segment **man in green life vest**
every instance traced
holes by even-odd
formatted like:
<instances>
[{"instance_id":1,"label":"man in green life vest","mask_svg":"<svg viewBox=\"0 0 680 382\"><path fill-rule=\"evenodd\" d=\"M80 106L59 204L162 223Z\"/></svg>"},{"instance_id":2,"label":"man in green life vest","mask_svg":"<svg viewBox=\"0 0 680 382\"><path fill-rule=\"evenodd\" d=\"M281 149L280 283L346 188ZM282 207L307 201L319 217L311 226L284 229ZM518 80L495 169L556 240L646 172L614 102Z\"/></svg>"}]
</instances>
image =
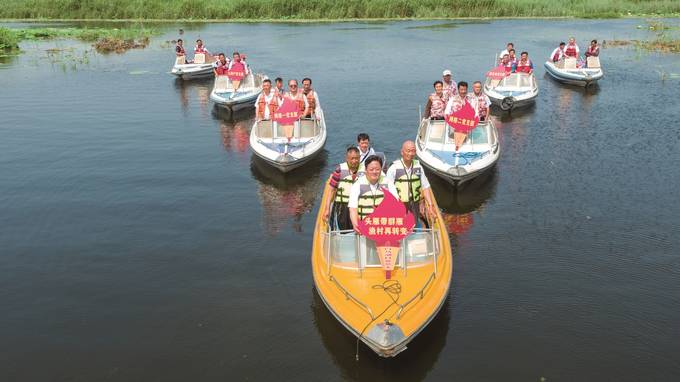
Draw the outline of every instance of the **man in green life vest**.
<instances>
[{"instance_id":1,"label":"man in green life vest","mask_svg":"<svg viewBox=\"0 0 680 382\"><path fill-rule=\"evenodd\" d=\"M346 152L346 161L338 165L332 174L326 187L329 187L330 196L324 207L324 220L329 222L332 230L351 230L353 226L351 222L348 206L350 190L352 186L365 172L363 163L360 163L360 153L358 148L354 147L349 147Z\"/></svg>"},{"instance_id":2,"label":"man in green life vest","mask_svg":"<svg viewBox=\"0 0 680 382\"><path fill-rule=\"evenodd\" d=\"M413 213L415 217L419 217L427 227L427 220L425 216L435 217L433 198L429 182L422 167L416 158L416 150L414 141L407 140L403 144L401 150L401 158L393 162L387 171L386 176L387 181L394 183L400 199L407 209Z\"/></svg>"}]
</instances>

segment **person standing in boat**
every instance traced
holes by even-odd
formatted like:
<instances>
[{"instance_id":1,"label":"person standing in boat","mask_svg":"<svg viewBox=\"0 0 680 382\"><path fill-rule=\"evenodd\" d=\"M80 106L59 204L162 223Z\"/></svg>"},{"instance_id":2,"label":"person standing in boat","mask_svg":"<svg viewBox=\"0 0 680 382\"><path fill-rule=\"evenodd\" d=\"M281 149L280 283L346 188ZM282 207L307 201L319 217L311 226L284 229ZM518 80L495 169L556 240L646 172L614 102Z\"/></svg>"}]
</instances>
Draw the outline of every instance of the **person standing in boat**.
<instances>
[{"instance_id":1,"label":"person standing in boat","mask_svg":"<svg viewBox=\"0 0 680 382\"><path fill-rule=\"evenodd\" d=\"M460 110L467 102L472 106L476 113L478 113L478 103L477 98L473 97L468 97L468 85L466 81L462 81L458 83L458 94L455 96L449 99L445 109L445 115L449 115Z\"/></svg>"},{"instance_id":2,"label":"person standing in boat","mask_svg":"<svg viewBox=\"0 0 680 382\"><path fill-rule=\"evenodd\" d=\"M355 147L349 147L346 152L346 161L338 165L332 174L326 186L329 190L329 197L327 202L324 207L324 221L329 222L331 230L349 230L353 228L348 207L350 191L352 186L360 177L364 175L365 170L364 165L359 162L359 150Z\"/></svg>"},{"instance_id":3,"label":"person standing in boat","mask_svg":"<svg viewBox=\"0 0 680 382\"><path fill-rule=\"evenodd\" d=\"M560 42L559 46L552 51L550 58L553 63L555 63L561 60L564 56L564 51L566 44L565 42Z\"/></svg>"},{"instance_id":4,"label":"person standing in boat","mask_svg":"<svg viewBox=\"0 0 680 382\"><path fill-rule=\"evenodd\" d=\"M365 163L366 159L371 156L375 155L375 151L370 145L370 138L368 134L364 133L360 133L357 137L357 148L360 154L360 163Z\"/></svg>"},{"instance_id":5,"label":"person standing in boat","mask_svg":"<svg viewBox=\"0 0 680 382\"><path fill-rule=\"evenodd\" d=\"M508 52L510 65L512 65L516 64L518 60L517 61L516 53L515 49L510 49L509 52Z\"/></svg>"},{"instance_id":6,"label":"person standing in boat","mask_svg":"<svg viewBox=\"0 0 680 382\"><path fill-rule=\"evenodd\" d=\"M284 97L289 99L295 103L299 111L301 117L304 113L308 106L307 99L301 91L299 91L298 86L297 80L291 79L288 84L288 91Z\"/></svg>"},{"instance_id":7,"label":"person standing in boat","mask_svg":"<svg viewBox=\"0 0 680 382\"><path fill-rule=\"evenodd\" d=\"M598 57L599 55L600 49L598 45L597 40L592 40L590 45L587 50L585 54L586 57Z\"/></svg>"},{"instance_id":8,"label":"person standing in boat","mask_svg":"<svg viewBox=\"0 0 680 382\"><path fill-rule=\"evenodd\" d=\"M231 70L234 64L239 62L243 64L244 68L245 75L251 74L250 73L250 71L249 66L245 60L246 58L244 54L242 57L240 53L236 51L232 54L233 59L229 62L228 66L228 70Z\"/></svg>"},{"instance_id":9,"label":"person standing in boat","mask_svg":"<svg viewBox=\"0 0 680 382\"><path fill-rule=\"evenodd\" d=\"M521 55L520 60L515 63L513 68L513 72L520 73L525 73L529 74L533 73L534 66L530 59L528 57L528 52L525 51L521 53Z\"/></svg>"},{"instance_id":10,"label":"person standing in boat","mask_svg":"<svg viewBox=\"0 0 680 382\"><path fill-rule=\"evenodd\" d=\"M483 93L482 88L482 83L479 81L475 81L473 84L473 93L469 94L468 97L476 99L477 103L479 117L480 122L483 122L487 120L487 118L491 104L489 97Z\"/></svg>"},{"instance_id":11,"label":"person standing in boat","mask_svg":"<svg viewBox=\"0 0 680 382\"><path fill-rule=\"evenodd\" d=\"M178 38L177 43L175 48L176 52L176 56L178 57L182 56L186 56L186 54L185 50L183 46L183 40Z\"/></svg>"},{"instance_id":12,"label":"person standing in boat","mask_svg":"<svg viewBox=\"0 0 680 382\"><path fill-rule=\"evenodd\" d=\"M203 54L207 57L209 54L209 52L203 43L204 42L200 39L196 40L196 45L194 49L194 54Z\"/></svg>"},{"instance_id":13,"label":"person standing in boat","mask_svg":"<svg viewBox=\"0 0 680 382\"><path fill-rule=\"evenodd\" d=\"M510 50L514 50L514 45L512 42L508 42L505 49L502 51L500 53L498 57L499 62L506 54L508 55L510 54Z\"/></svg>"},{"instance_id":14,"label":"person standing in boat","mask_svg":"<svg viewBox=\"0 0 680 382\"><path fill-rule=\"evenodd\" d=\"M446 101L452 96L456 94L457 87L456 82L452 80L452 74L451 70L443 70L443 78L442 82L443 88L443 93Z\"/></svg>"},{"instance_id":15,"label":"person standing in boat","mask_svg":"<svg viewBox=\"0 0 680 382\"><path fill-rule=\"evenodd\" d=\"M258 97L255 104L255 110L256 116L258 121L265 120L270 120L280 105L280 100L272 90L271 82L269 79L265 79L262 84L262 92Z\"/></svg>"},{"instance_id":16,"label":"person standing in boat","mask_svg":"<svg viewBox=\"0 0 680 382\"><path fill-rule=\"evenodd\" d=\"M281 101L282 101L285 93L283 85L283 80L280 76L275 79L275 85L274 92L279 99Z\"/></svg>"},{"instance_id":17,"label":"person standing in boat","mask_svg":"<svg viewBox=\"0 0 680 382\"><path fill-rule=\"evenodd\" d=\"M229 62L224 53L219 53L218 58L218 59L213 65L213 69L216 77L217 76L222 75L226 75L228 70Z\"/></svg>"},{"instance_id":18,"label":"person standing in boat","mask_svg":"<svg viewBox=\"0 0 680 382\"><path fill-rule=\"evenodd\" d=\"M320 105L318 95L315 90L311 89L312 81L310 78L305 78L302 80L303 88L303 93L306 98L307 102L307 106L304 113L304 118L312 118L313 114L318 120L320 113Z\"/></svg>"},{"instance_id":19,"label":"person standing in boat","mask_svg":"<svg viewBox=\"0 0 680 382\"><path fill-rule=\"evenodd\" d=\"M434 205L429 182L422 167L416 157L416 151L415 142L408 140L403 143L401 150L401 158L393 162L387 171L386 176L387 183L394 183L400 201L405 205L406 209L412 212L415 217L419 217L418 221L422 221L426 227L430 225L427 224L427 217L435 216L433 208Z\"/></svg>"},{"instance_id":20,"label":"person standing in boat","mask_svg":"<svg viewBox=\"0 0 680 382\"><path fill-rule=\"evenodd\" d=\"M576 58L578 59L580 50L576 42L574 37L570 37L564 51L564 55L567 57L571 57Z\"/></svg>"},{"instance_id":21,"label":"person standing in boat","mask_svg":"<svg viewBox=\"0 0 680 382\"><path fill-rule=\"evenodd\" d=\"M444 94L442 81L436 81L433 85L435 92L430 95L426 104L424 118L429 118L433 120L444 120L444 112L448 98Z\"/></svg>"},{"instance_id":22,"label":"person standing in boat","mask_svg":"<svg viewBox=\"0 0 680 382\"><path fill-rule=\"evenodd\" d=\"M506 73L511 73L512 71L512 62L511 62L509 54L507 54L503 56L499 65L504 67Z\"/></svg>"},{"instance_id":23,"label":"person standing in boat","mask_svg":"<svg viewBox=\"0 0 680 382\"><path fill-rule=\"evenodd\" d=\"M362 220L367 216L371 214L384 198L384 194L385 190L391 193L395 198L399 197L396 189L394 183L388 182L382 171L383 165L383 161L381 157L373 155L367 158L365 162L366 173L358 179L351 187L348 205L350 213L351 222L354 228L355 232L359 233L357 226L360 219Z\"/></svg>"}]
</instances>

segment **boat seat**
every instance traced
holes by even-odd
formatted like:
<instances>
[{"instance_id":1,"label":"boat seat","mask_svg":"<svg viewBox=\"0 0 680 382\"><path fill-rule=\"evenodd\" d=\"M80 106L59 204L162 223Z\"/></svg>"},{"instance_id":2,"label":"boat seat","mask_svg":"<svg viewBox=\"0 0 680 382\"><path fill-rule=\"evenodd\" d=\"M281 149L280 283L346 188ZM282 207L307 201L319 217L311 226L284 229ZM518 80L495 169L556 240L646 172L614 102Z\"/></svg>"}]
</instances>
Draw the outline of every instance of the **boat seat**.
<instances>
[{"instance_id":1,"label":"boat seat","mask_svg":"<svg viewBox=\"0 0 680 382\"><path fill-rule=\"evenodd\" d=\"M201 53L197 53L194 57L194 63L197 64L204 64L206 59L205 54Z\"/></svg>"},{"instance_id":2,"label":"boat seat","mask_svg":"<svg viewBox=\"0 0 680 382\"><path fill-rule=\"evenodd\" d=\"M257 123L257 131L256 133L258 137L263 138L272 138L272 132L273 134L272 125L272 121L270 120L263 120Z\"/></svg>"},{"instance_id":3,"label":"boat seat","mask_svg":"<svg viewBox=\"0 0 680 382\"><path fill-rule=\"evenodd\" d=\"M564 59L564 69L576 69L577 67L577 59L572 57L568 57Z\"/></svg>"},{"instance_id":4,"label":"boat seat","mask_svg":"<svg viewBox=\"0 0 680 382\"><path fill-rule=\"evenodd\" d=\"M218 75L215 81L214 89L216 93L223 93L230 92L232 88L231 87L231 83L227 75Z\"/></svg>"},{"instance_id":5,"label":"boat seat","mask_svg":"<svg viewBox=\"0 0 680 382\"><path fill-rule=\"evenodd\" d=\"M176 60L175 64L178 65L182 65L186 64L186 57L184 56L178 56L177 58L176 56Z\"/></svg>"},{"instance_id":6,"label":"boat seat","mask_svg":"<svg viewBox=\"0 0 680 382\"><path fill-rule=\"evenodd\" d=\"M587 57L587 68L596 69L601 67L599 57L595 57L591 56L592 57Z\"/></svg>"},{"instance_id":7,"label":"boat seat","mask_svg":"<svg viewBox=\"0 0 680 382\"><path fill-rule=\"evenodd\" d=\"M437 121L430 124L429 140L430 142L439 143L444 143L445 136L446 132L446 123L443 121Z\"/></svg>"}]
</instances>

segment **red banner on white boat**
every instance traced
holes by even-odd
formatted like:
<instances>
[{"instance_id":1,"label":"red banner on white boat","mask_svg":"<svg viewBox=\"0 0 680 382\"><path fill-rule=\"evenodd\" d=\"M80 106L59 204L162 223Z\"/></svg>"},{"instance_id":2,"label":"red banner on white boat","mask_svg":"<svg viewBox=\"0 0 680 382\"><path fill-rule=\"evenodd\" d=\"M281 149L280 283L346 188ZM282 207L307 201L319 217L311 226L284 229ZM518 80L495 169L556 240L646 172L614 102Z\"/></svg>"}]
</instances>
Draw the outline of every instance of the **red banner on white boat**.
<instances>
[{"instance_id":1,"label":"red banner on white boat","mask_svg":"<svg viewBox=\"0 0 680 382\"><path fill-rule=\"evenodd\" d=\"M243 63L241 62L234 62L231 66L231 68L227 71L227 75L231 81L238 81L242 80L245 76L245 67Z\"/></svg>"},{"instance_id":2,"label":"red banner on white boat","mask_svg":"<svg viewBox=\"0 0 680 382\"><path fill-rule=\"evenodd\" d=\"M298 108L294 101L289 98L285 97L281 105L273 115L272 120L282 125L291 125L300 118L300 113Z\"/></svg>"},{"instance_id":3,"label":"red banner on white boat","mask_svg":"<svg viewBox=\"0 0 680 382\"><path fill-rule=\"evenodd\" d=\"M494 80L500 80L506 77L509 73L507 72L506 71L505 67L501 65L492 69L486 73L486 77L491 79Z\"/></svg>"},{"instance_id":4,"label":"red banner on white boat","mask_svg":"<svg viewBox=\"0 0 680 382\"><path fill-rule=\"evenodd\" d=\"M358 229L360 233L373 241L376 245L381 264L385 271L386 279L390 279L400 248L400 243L402 239L412 232L415 222L415 218L412 213L408 212L403 204L392 195L387 189L383 189L384 198L371 214L358 222Z\"/></svg>"},{"instance_id":5,"label":"red banner on white boat","mask_svg":"<svg viewBox=\"0 0 680 382\"><path fill-rule=\"evenodd\" d=\"M445 117L447 124L453 128L454 132L454 142L457 150L462 145L470 131L474 129L479 123L479 117L470 103L466 100L464 105L460 109Z\"/></svg>"}]
</instances>

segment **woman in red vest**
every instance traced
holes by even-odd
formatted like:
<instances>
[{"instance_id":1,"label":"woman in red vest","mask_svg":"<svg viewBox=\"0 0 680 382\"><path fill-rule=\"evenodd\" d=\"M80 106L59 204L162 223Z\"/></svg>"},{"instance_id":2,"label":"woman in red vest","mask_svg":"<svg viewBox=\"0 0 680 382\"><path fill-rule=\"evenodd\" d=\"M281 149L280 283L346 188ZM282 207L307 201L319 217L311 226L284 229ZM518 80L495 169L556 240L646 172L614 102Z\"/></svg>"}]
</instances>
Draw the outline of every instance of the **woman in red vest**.
<instances>
[{"instance_id":1,"label":"woman in red vest","mask_svg":"<svg viewBox=\"0 0 680 382\"><path fill-rule=\"evenodd\" d=\"M570 57L578 58L580 50L576 42L574 37L570 37L564 53L565 56Z\"/></svg>"}]
</instances>

